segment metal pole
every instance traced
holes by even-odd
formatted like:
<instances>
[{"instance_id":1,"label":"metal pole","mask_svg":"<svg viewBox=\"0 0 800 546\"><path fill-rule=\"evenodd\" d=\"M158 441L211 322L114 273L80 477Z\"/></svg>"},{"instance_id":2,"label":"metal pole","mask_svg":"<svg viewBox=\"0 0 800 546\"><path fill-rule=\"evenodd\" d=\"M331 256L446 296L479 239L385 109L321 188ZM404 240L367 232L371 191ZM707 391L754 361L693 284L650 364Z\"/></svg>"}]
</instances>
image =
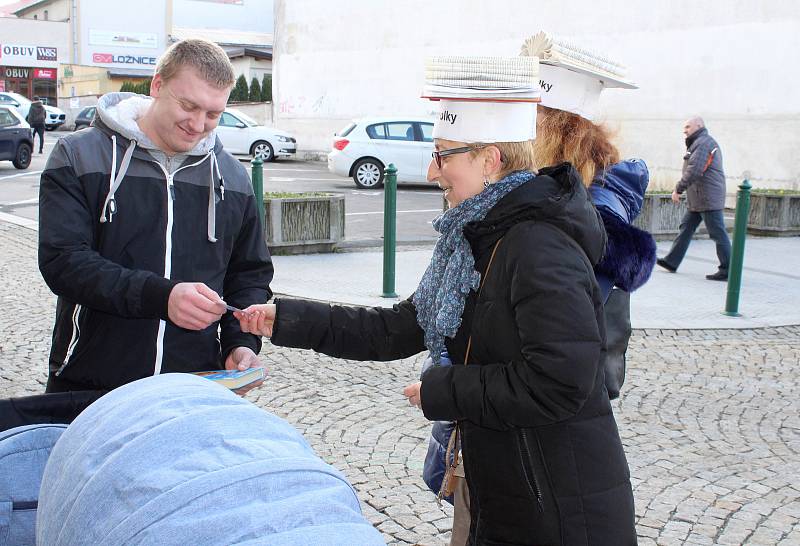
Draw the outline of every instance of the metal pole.
<instances>
[{"instance_id":1,"label":"metal pole","mask_svg":"<svg viewBox=\"0 0 800 546\"><path fill-rule=\"evenodd\" d=\"M742 316L738 311L739 298L742 276L743 260L746 235L746 229L749 215L750 201L750 191L752 187L748 180L744 179L738 190L731 260L728 279L726 304L724 314L730 316Z\"/></svg>"},{"instance_id":2,"label":"metal pole","mask_svg":"<svg viewBox=\"0 0 800 546\"><path fill-rule=\"evenodd\" d=\"M382 297L389 298L396 298L395 285L396 241L396 204L397 182L397 169L392 162L385 168L384 175L384 195L385 199L384 214L384 245L383 268L383 290Z\"/></svg>"},{"instance_id":3,"label":"metal pole","mask_svg":"<svg viewBox=\"0 0 800 546\"><path fill-rule=\"evenodd\" d=\"M251 163L252 167L252 182L256 203L258 213L262 228L265 224L265 214L263 188L263 161L255 156Z\"/></svg>"}]
</instances>

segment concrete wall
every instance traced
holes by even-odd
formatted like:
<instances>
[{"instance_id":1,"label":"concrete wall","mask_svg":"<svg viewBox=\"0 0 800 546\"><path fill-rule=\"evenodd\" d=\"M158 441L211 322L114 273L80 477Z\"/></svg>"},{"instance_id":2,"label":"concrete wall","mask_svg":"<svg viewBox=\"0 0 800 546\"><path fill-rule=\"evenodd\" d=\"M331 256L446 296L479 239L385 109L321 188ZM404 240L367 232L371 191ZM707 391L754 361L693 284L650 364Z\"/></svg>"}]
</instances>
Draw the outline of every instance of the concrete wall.
<instances>
[{"instance_id":1,"label":"concrete wall","mask_svg":"<svg viewBox=\"0 0 800 546\"><path fill-rule=\"evenodd\" d=\"M343 5L321 0L275 0L274 85L276 126L296 134L301 151L329 150L332 134L355 116L391 114L421 114L433 112L429 103L420 99L425 56L439 54L517 55L525 38L543 29L603 51L625 63L641 88L636 91L611 90L602 95L603 119L618 131L618 142L625 156L642 156L652 168L654 187L671 187L679 176L684 150L682 124L689 115L701 114L722 148L731 194L743 171L749 170L755 187L800 187L800 73L797 69L797 52L800 48L800 5L792 1L708 0L702 3L680 0L668 3L578 0L570 3L554 0L536 2L512 1L444 0L440 2L352 0Z\"/></svg>"},{"instance_id":2,"label":"concrete wall","mask_svg":"<svg viewBox=\"0 0 800 546\"><path fill-rule=\"evenodd\" d=\"M244 74L247 79L249 85L253 77L257 77L260 85L264 74L272 74L272 61L263 59L256 59L252 57L245 56L232 59L231 60L237 79L239 75Z\"/></svg>"},{"instance_id":3,"label":"concrete wall","mask_svg":"<svg viewBox=\"0 0 800 546\"><path fill-rule=\"evenodd\" d=\"M272 117L272 103L266 102L247 102L243 103L235 103L228 105L231 107L244 113L258 123L267 126L272 126L273 122Z\"/></svg>"}]
</instances>

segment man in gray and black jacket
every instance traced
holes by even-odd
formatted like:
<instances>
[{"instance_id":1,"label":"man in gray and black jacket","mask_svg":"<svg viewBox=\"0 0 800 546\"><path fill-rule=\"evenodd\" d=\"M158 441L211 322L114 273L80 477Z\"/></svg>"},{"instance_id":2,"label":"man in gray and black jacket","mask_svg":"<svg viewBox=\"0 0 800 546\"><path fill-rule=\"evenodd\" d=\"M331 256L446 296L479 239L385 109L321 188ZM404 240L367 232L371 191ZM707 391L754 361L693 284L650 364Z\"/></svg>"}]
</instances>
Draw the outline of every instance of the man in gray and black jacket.
<instances>
[{"instance_id":1,"label":"man in gray and black jacket","mask_svg":"<svg viewBox=\"0 0 800 546\"><path fill-rule=\"evenodd\" d=\"M111 93L100 98L93 127L59 139L42 175L40 195L39 268L47 284L58 297L49 368L48 392L83 390L108 390L143 377L166 372L190 372L214 369L244 369L259 365L260 337L241 332L238 321L226 310L226 304L239 307L268 301L273 268L265 242L250 181L243 166L224 150L214 131L225 107L235 76L224 50L205 40L184 40L172 46L159 61L148 97L127 93Z\"/></svg>"},{"instance_id":2,"label":"man in gray and black jacket","mask_svg":"<svg viewBox=\"0 0 800 546\"><path fill-rule=\"evenodd\" d=\"M35 135L38 135L39 139L39 154L43 154L43 143L46 126L46 110L42 102L36 95L30 106L26 119L30 125Z\"/></svg>"},{"instance_id":3,"label":"man in gray and black jacket","mask_svg":"<svg viewBox=\"0 0 800 546\"><path fill-rule=\"evenodd\" d=\"M675 240L669 253L663 258L657 260L658 265L674 274L684 257L693 236L701 221L705 223L710 238L715 241L719 264L718 271L705 277L710 280L727 281L731 249L731 244L725 229L723 212L726 192L725 176L722 165L722 154L718 143L710 136L701 117L693 117L685 122L684 130L687 150L684 159L682 177L672 194L672 200L677 204L680 200L680 195L686 192L688 209L681 222L679 234Z\"/></svg>"}]
</instances>

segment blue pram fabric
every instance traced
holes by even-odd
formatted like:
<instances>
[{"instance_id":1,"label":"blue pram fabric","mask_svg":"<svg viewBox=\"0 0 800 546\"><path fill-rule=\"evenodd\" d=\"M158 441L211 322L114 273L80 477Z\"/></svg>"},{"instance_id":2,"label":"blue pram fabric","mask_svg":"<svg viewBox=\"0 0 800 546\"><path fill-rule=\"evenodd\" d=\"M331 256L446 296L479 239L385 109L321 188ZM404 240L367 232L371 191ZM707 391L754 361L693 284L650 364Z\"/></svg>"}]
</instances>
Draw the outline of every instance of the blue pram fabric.
<instances>
[{"instance_id":1,"label":"blue pram fabric","mask_svg":"<svg viewBox=\"0 0 800 546\"><path fill-rule=\"evenodd\" d=\"M357 495L341 473L318 458L303 437L287 422L257 407L207 379L185 374L166 374L136 381L112 391L90 406L70 425L52 452L42 480L36 536L39 545L108 544L210 545L227 544L312 545L383 545L380 533L362 516Z\"/></svg>"},{"instance_id":2,"label":"blue pram fabric","mask_svg":"<svg viewBox=\"0 0 800 546\"><path fill-rule=\"evenodd\" d=\"M36 424L17 427L0 432L0 546L27 546L35 544L35 525L40 485L47 461L53 447L68 425L62 424Z\"/></svg>"}]
</instances>

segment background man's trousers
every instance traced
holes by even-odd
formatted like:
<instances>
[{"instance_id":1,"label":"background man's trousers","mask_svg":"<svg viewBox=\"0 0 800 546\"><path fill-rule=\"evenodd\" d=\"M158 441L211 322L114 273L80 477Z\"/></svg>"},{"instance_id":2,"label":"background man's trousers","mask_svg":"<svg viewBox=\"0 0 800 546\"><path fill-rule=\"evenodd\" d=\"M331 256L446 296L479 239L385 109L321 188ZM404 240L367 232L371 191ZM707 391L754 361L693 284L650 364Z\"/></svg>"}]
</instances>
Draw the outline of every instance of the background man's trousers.
<instances>
[{"instance_id":1,"label":"background man's trousers","mask_svg":"<svg viewBox=\"0 0 800 546\"><path fill-rule=\"evenodd\" d=\"M41 154L43 150L43 145L45 129L45 124L37 125L39 124L31 126L34 132L34 135L38 135L39 139L39 153ZM34 142L35 144L35 139Z\"/></svg>"},{"instance_id":2,"label":"background man's trousers","mask_svg":"<svg viewBox=\"0 0 800 546\"><path fill-rule=\"evenodd\" d=\"M702 220L705 224L710 238L715 241L717 254L719 261L719 271L727 274L729 265L731 250L731 244L724 226L724 216L722 210L697 212L687 211L681 222L679 234L673 243L670 251L663 259L672 269L677 269L683 260L692 238Z\"/></svg>"}]
</instances>

